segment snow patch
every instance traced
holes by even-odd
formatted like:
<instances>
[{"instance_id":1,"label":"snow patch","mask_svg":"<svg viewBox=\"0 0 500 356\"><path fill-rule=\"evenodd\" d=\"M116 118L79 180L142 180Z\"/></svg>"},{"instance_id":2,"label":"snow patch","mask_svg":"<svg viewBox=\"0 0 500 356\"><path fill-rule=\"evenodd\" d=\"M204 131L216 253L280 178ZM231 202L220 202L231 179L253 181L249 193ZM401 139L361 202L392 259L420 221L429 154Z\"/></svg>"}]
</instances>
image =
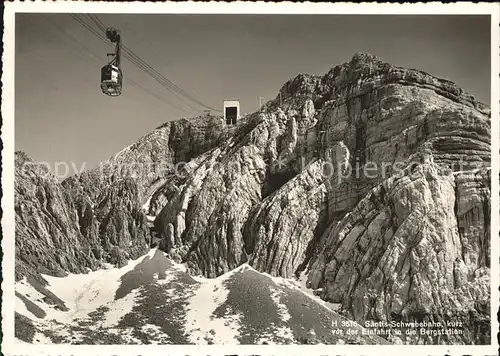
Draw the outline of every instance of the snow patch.
<instances>
[{"instance_id":1,"label":"snow patch","mask_svg":"<svg viewBox=\"0 0 500 356\"><path fill-rule=\"evenodd\" d=\"M116 331L116 335L118 335L122 337L127 343L132 344L143 344L142 340L139 339L134 336L135 329L131 327L132 328L120 329Z\"/></svg>"},{"instance_id":2,"label":"snow patch","mask_svg":"<svg viewBox=\"0 0 500 356\"><path fill-rule=\"evenodd\" d=\"M109 311L106 312L104 321L102 326L109 327L116 326L119 322L124 316L132 311L137 297L139 293L139 289L135 289L124 297L110 303L108 303Z\"/></svg>"},{"instance_id":3,"label":"snow patch","mask_svg":"<svg viewBox=\"0 0 500 356\"><path fill-rule=\"evenodd\" d=\"M150 343L158 345L159 344L167 344L170 340L169 336L165 334L159 326L151 324L146 324L141 327L141 331L148 335Z\"/></svg>"},{"instance_id":4,"label":"snow patch","mask_svg":"<svg viewBox=\"0 0 500 356\"><path fill-rule=\"evenodd\" d=\"M121 277L132 270L146 258L151 258L154 256L156 249L152 249L147 255L131 261L125 266L121 268L116 268L93 271L87 274L70 274L65 277L55 277L41 274L50 283L46 288L62 300L70 310L66 312L53 309L47 312L48 319L55 319L61 322L69 324L76 319L86 319L89 312L93 311L109 302L114 300L115 294L121 283Z\"/></svg>"},{"instance_id":5,"label":"snow patch","mask_svg":"<svg viewBox=\"0 0 500 356\"><path fill-rule=\"evenodd\" d=\"M155 274L153 277L155 281L156 284L160 285L164 285L168 284L177 277L175 275L174 273L169 273L162 279L159 278L159 273L155 273Z\"/></svg>"},{"instance_id":6,"label":"snow patch","mask_svg":"<svg viewBox=\"0 0 500 356\"><path fill-rule=\"evenodd\" d=\"M290 340L294 340L295 338L294 334L291 328L284 326L276 329L275 333L276 335L277 336L281 338Z\"/></svg>"},{"instance_id":7,"label":"snow patch","mask_svg":"<svg viewBox=\"0 0 500 356\"><path fill-rule=\"evenodd\" d=\"M147 212L149 211L150 203L152 198L152 194L147 200L143 206L142 205L142 209L146 211Z\"/></svg>"},{"instance_id":8,"label":"snow patch","mask_svg":"<svg viewBox=\"0 0 500 356\"><path fill-rule=\"evenodd\" d=\"M15 284L15 291L25 297L34 304L47 313L47 309L52 308L44 302L44 296L40 293L28 282L26 278L24 278ZM43 318L39 318L29 311L26 305L22 299L16 296L15 303L15 311L22 315L27 317L32 320L44 319Z\"/></svg>"},{"instance_id":9,"label":"snow patch","mask_svg":"<svg viewBox=\"0 0 500 356\"><path fill-rule=\"evenodd\" d=\"M188 270L186 264L181 264L176 262L172 260L170 260L172 267L171 265L171 269L175 270L175 271L187 273Z\"/></svg>"},{"instance_id":10,"label":"snow patch","mask_svg":"<svg viewBox=\"0 0 500 356\"><path fill-rule=\"evenodd\" d=\"M280 302L280 298L283 293L273 288L270 288L271 294L270 296L273 301L277 307L278 311L278 313L283 321L286 322L291 319L291 315L289 313L287 306L283 304Z\"/></svg>"},{"instance_id":11,"label":"snow patch","mask_svg":"<svg viewBox=\"0 0 500 356\"><path fill-rule=\"evenodd\" d=\"M103 269L112 269L116 267L112 264L108 263L102 263Z\"/></svg>"},{"instance_id":12,"label":"snow patch","mask_svg":"<svg viewBox=\"0 0 500 356\"><path fill-rule=\"evenodd\" d=\"M186 311L186 331L190 336L190 341L196 344L207 344L207 339L216 344L238 344L239 342L237 338L239 334L241 316L237 314L227 315L223 317L217 318L213 315L216 309L226 301L229 292L223 283L236 273L239 273L252 268L247 265L243 265L235 269L214 279L208 279L201 277L194 278L201 283L200 287L196 290L194 294L188 301L189 304Z\"/></svg>"},{"instance_id":13,"label":"snow patch","mask_svg":"<svg viewBox=\"0 0 500 356\"><path fill-rule=\"evenodd\" d=\"M154 221L156 218L156 216L150 215L149 214L150 205L151 201L153 195L151 195L143 205L141 209L145 212L147 221L150 222L154 222Z\"/></svg>"},{"instance_id":14,"label":"snow patch","mask_svg":"<svg viewBox=\"0 0 500 356\"><path fill-rule=\"evenodd\" d=\"M32 320L35 320L40 319L28 310L23 300L16 296L15 303L15 311L20 314Z\"/></svg>"},{"instance_id":15,"label":"snow patch","mask_svg":"<svg viewBox=\"0 0 500 356\"><path fill-rule=\"evenodd\" d=\"M454 171L453 170L452 175L455 176L463 174L467 174L474 175L486 169L484 168L477 168L469 170Z\"/></svg>"},{"instance_id":16,"label":"snow patch","mask_svg":"<svg viewBox=\"0 0 500 356\"><path fill-rule=\"evenodd\" d=\"M15 286L15 291L25 296L30 300L36 304L36 302L42 302L43 304L44 295L43 295L39 292L28 282L26 278L23 278L23 279L17 282Z\"/></svg>"},{"instance_id":17,"label":"snow patch","mask_svg":"<svg viewBox=\"0 0 500 356\"><path fill-rule=\"evenodd\" d=\"M314 294L312 289L306 287L307 277L307 272L304 271L299 277L298 280L284 279L286 278L272 276L266 273L260 273L273 280L275 284L290 288L299 291L315 302L331 311L337 312L340 305L338 304L326 302L318 296Z\"/></svg>"},{"instance_id":18,"label":"snow patch","mask_svg":"<svg viewBox=\"0 0 500 356\"><path fill-rule=\"evenodd\" d=\"M42 333L38 331L35 331L35 333L33 337L33 344L51 344L53 343L51 339L46 336Z\"/></svg>"}]
</instances>

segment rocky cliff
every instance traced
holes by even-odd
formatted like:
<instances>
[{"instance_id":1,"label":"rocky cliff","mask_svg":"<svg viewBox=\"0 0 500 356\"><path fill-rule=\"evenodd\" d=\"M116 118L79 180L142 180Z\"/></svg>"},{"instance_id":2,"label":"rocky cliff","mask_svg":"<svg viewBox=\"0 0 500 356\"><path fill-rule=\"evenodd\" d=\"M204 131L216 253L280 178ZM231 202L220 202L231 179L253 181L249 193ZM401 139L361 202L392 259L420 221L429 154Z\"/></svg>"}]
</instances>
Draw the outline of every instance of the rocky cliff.
<instances>
[{"instance_id":1,"label":"rocky cliff","mask_svg":"<svg viewBox=\"0 0 500 356\"><path fill-rule=\"evenodd\" d=\"M33 162L22 152L16 152L16 195L16 254L19 267L16 275L18 279L24 274L37 275L36 271L56 275L67 272L79 272L99 268L104 261L119 265L129 259L140 257L148 251L151 239L146 212L143 208L146 198L168 181L172 171L182 167L178 163L188 161L209 149L221 143L230 132L222 126L222 119L215 117L169 122L159 127L132 145L127 147L109 159L104 161L96 168L68 178L61 182L43 165Z\"/></svg>"},{"instance_id":2,"label":"rocky cliff","mask_svg":"<svg viewBox=\"0 0 500 356\"><path fill-rule=\"evenodd\" d=\"M192 270L209 277L220 275L248 261L255 269L288 278L307 270L311 288L322 288L322 298L342 304L344 311L358 321L373 320L439 320L444 321L465 320L479 331L470 335L442 337L443 342L481 342L488 338L489 282L489 206L490 126L489 109L452 83L419 71L394 67L372 56L360 54L347 63L334 68L324 76L299 75L281 89L283 103L280 108L278 99L270 102L263 111L252 116L256 126L239 140L231 141L204 155L202 161L178 187L156 219L155 226L164 238L166 250L189 265Z\"/></svg>"},{"instance_id":3,"label":"rocky cliff","mask_svg":"<svg viewBox=\"0 0 500 356\"><path fill-rule=\"evenodd\" d=\"M32 278L37 276L37 272L50 273L57 275L63 275L68 271L73 273L84 272L87 267L96 268L100 265L92 252L92 248L99 248L99 241L85 239L80 230L79 219L77 213L72 207L72 198L45 166L39 165L32 161L23 152L16 152L15 163L15 201L16 235L16 280L26 276Z\"/></svg>"},{"instance_id":4,"label":"rocky cliff","mask_svg":"<svg viewBox=\"0 0 500 356\"><path fill-rule=\"evenodd\" d=\"M105 162L99 168L59 183L50 178L41 184L36 173L16 180L16 255L21 264L51 272L80 271L85 267L98 268L100 261L118 263L143 255L153 240L175 261L185 263L191 273L214 278L247 263L258 271L285 278L307 274L308 284L325 300L341 304L343 314L357 321L429 321L467 325L461 335L400 336L402 342L421 343L483 343L489 341L490 151L490 110L451 82L417 70L396 67L368 54L356 54L350 62L337 66L323 76L299 75L282 86L278 98L266 104L262 111L247 116L236 127L226 127L218 116L166 123ZM27 200L35 203L33 218L20 208ZM44 251L60 247L64 254L57 254ZM42 187L51 194L35 194ZM46 242L30 244L33 238ZM33 224L43 227L32 231Z\"/></svg>"}]
</instances>

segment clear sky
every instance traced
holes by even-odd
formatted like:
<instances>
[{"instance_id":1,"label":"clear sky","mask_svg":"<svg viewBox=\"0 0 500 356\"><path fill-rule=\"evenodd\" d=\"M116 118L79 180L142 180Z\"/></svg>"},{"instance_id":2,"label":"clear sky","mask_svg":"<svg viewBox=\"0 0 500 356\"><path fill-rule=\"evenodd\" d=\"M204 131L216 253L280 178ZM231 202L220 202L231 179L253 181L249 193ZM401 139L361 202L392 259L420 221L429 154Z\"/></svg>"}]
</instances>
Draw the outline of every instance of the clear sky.
<instances>
[{"instance_id":1,"label":"clear sky","mask_svg":"<svg viewBox=\"0 0 500 356\"><path fill-rule=\"evenodd\" d=\"M490 103L490 29L489 16L444 16L250 15L97 15L107 25L121 29L124 44L165 76L206 104L221 108L223 99L239 99L243 114L258 110L258 98L273 99L284 82L300 73L324 74L335 65L348 61L355 52L370 52L395 65L423 70L437 76L451 80L481 101ZM124 84L122 96L114 98L105 96L100 91L100 67L105 64L109 46L95 37L68 14L18 14L16 20L15 146L36 160L51 163L61 161L93 167L164 122L194 115L181 110L192 111L159 84L128 61L123 59Z\"/></svg>"}]
</instances>

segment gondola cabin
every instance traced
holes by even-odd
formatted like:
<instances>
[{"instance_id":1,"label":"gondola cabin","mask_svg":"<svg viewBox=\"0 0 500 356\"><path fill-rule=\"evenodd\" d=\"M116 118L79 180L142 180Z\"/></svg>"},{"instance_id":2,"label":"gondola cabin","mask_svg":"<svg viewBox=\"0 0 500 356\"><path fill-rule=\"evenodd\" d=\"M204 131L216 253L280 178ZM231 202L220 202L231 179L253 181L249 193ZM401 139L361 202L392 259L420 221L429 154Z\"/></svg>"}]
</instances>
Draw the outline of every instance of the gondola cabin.
<instances>
[{"instance_id":1,"label":"gondola cabin","mask_svg":"<svg viewBox=\"0 0 500 356\"><path fill-rule=\"evenodd\" d=\"M119 96L122 92L122 74L121 70L116 65L109 64L102 67L101 72L101 88L103 93L110 96Z\"/></svg>"}]
</instances>

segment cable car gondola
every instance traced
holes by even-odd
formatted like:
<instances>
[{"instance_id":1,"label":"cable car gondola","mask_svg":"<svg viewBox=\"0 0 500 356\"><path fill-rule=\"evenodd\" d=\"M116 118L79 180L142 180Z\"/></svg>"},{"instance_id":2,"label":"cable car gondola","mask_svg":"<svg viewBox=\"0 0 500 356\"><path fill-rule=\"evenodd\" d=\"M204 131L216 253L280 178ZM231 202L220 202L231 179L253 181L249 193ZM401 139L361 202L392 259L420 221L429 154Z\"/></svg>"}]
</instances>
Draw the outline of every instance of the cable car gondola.
<instances>
[{"instance_id":1,"label":"cable car gondola","mask_svg":"<svg viewBox=\"0 0 500 356\"><path fill-rule=\"evenodd\" d=\"M108 53L108 57L110 56L112 57L108 64L101 68L101 89L103 93L109 96L119 96L122 92L122 77L123 77L120 65L121 43L121 38L120 34L117 29L112 28L108 28L106 32L107 38L112 42L116 44L114 53Z\"/></svg>"},{"instance_id":2,"label":"cable car gondola","mask_svg":"<svg viewBox=\"0 0 500 356\"><path fill-rule=\"evenodd\" d=\"M122 74L121 70L117 66L110 64L101 67L101 88L103 93L110 96L117 96L121 94L122 90Z\"/></svg>"}]
</instances>

